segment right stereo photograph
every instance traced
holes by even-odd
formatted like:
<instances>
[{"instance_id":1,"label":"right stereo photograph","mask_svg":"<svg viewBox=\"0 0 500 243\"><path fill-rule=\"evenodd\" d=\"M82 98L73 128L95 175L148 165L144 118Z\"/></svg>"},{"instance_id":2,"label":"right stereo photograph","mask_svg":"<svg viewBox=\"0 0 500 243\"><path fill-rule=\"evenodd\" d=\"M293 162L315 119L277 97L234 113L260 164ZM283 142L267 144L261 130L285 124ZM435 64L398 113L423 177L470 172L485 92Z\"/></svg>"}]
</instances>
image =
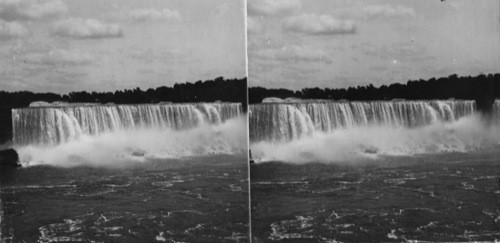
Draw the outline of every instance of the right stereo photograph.
<instances>
[{"instance_id":1,"label":"right stereo photograph","mask_svg":"<svg viewBox=\"0 0 500 243\"><path fill-rule=\"evenodd\" d=\"M292 242L406 242L497 241L500 237L500 2L493 0L478 1L462 0L313 0L247 0L250 167L251 189L251 222L253 242L281 241Z\"/></svg>"}]
</instances>

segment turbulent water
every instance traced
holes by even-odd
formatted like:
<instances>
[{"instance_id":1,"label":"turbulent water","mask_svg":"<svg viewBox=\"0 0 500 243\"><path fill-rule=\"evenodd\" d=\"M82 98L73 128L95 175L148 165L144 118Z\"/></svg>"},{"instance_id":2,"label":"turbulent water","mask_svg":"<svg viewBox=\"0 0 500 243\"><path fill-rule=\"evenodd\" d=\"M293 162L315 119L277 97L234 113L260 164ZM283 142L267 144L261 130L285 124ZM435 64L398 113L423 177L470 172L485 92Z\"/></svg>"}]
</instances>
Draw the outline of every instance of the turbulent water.
<instances>
[{"instance_id":1,"label":"turbulent water","mask_svg":"<svg viewBox=\"0 0 500 243\"><path fill-rule=\"evenodd\" d=\"M187 159L154 160L123 169L91 167L32 166L0 174L0 242L213 242L217 241L230 242L248 242L248 176L246 155L213 155Z\"/></svg>"},{"instance_id":2,"label":"turbulent water","mask_svg":"<svg viewBox=\"0 0 500 243\"><path fill-rule=\"evenodd\" d=\"M499 240L500 212L498 208L500 197L498 174L500 167L500 101L495 101L493 115L479 114L473 101L445 100L437 101L385 101L363 102L291 101L253 105L250 109L250 147L254 158L258 163L251 164L252 237L262 241L307 242L408 242L427 241L432 242L471 241L495 242Z\"/></svg>"},{"instance_id":3,"label":"turbulent water","mask_svg":"<svg viewBox=\"0 0 500 243\"><path fill-rule=\"evenodd\" d=\"M393 155L400 155L454 151L466 151L494 147L500 145L500 133L498 123L500 115L500 101L495 101L493 124L487 124L476 110L475 101L453 100L434 100L430 101L382 101L360 102L332 102L324 101L285 103L264 103L250 106L249 118L251 149L257 159L268 160L299 161L320 161L343 160L361 156L373 156L378 154Z\"/></svg>"},{"instance_id":4,"label":"turbulent water","mask_svg":"<svg viewBox=\"0 0 500 243\"><path fill-rule=\"evenodd\" d=\"M248 242L248 193L247 132L246 119L240 104L222 103L199 104L98 105L92 104L64 104L16 109L12 111L14 144L23 166L16 170L0 172L0 242L205 242Z\"/></svg>"},{"instance_id":5,"label":"turbulent water","mask_svg":"<svg viewBox=\"0 0 500 243\"><path fill-rule=\"evenodd\" d=\"M12 110L14 146L20 155L21 163L25 165L49 164L62 166L89 165L119 167L134 163L157 158L176 158L194 156L202 156L212 154L225 154L246 153L246 121L242 112L240 104L226 103L206 103L204 104L165 104L143 105L88 105L53 107L34 107Z\"/></svg>"},{"instance_id":6,"label":"turbulent water","mask_svg":"<svg viewBox=\"0 0 500 243\"><path fill-rule=\"evenodd\" d=\"M498 183L498 171L500 171L500 155L497 151L490 153L453 153L404 157L386 157L355 165L347 165L316 163L295 164L283 162L256 163L251 166L252 237L262 241L307 242L497 242L500 238L500 211L498 205L500 198L500 189Z\"/></svg>"}]
</instances>

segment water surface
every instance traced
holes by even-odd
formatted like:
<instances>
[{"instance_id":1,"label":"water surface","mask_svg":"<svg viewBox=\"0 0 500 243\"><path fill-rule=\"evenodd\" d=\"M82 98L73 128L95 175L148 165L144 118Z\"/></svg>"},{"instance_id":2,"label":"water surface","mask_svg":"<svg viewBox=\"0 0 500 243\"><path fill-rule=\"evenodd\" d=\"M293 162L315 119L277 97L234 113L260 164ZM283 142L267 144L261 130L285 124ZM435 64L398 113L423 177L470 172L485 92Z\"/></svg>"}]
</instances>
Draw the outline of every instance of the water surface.
<instances>
[{"instance_id":1,"label":"water surface","mask_svg":"<svg viewBox=\"0 0 500 243\"><path fill-rule=\"evenodd\" d=\"M154 160L119 169L107 167L89 167L81 166L66 168L43 165L33 166L2 174L0 178L1 218L0 226L1 238L7 242L19 242L90 241L103 242L118 241L147 242L206 241L248 242L248 196L247 157L242 155L208 155L200 157Z\"/></svg>"}]
</instances>

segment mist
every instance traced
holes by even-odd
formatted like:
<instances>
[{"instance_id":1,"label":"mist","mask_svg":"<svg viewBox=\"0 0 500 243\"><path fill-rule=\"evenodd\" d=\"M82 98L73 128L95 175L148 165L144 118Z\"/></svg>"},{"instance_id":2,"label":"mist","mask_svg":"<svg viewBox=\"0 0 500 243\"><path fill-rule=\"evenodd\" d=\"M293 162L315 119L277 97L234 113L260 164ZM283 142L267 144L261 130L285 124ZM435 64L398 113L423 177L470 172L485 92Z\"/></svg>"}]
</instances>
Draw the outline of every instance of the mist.
<instances>
[{"instance_id":1,"label":"mist","mask_svg":"<svg viewBox=\"0 0 500 243\"><path fill-rule=\"evenodd\" d=\"M376 160L383 156L409 156L421 154L453 152L468 152L500 149L500 126L496 124L488 124L479 114L467 116L451 122L440 121L425 126L410 128L402 126L378 125L344 128L336 129L330 132L315 131L310 135L289 141L273 142L267 141L255 142L250 145L254 159L258 162L273 161L281 161L295 163L320 162L327 163L352 163L359 160L372 159Z\"/></svg>"},{"instance_id":2,"label":"mist","mask_svg":"<svg viewBox=\"0 0 500 243\"><path fill-rule=\"evenodd\" d=\"M197 127L185 130L177 130L161 128L148 128L132 129L109 132L99 135L82 135L77 139L54 146L34 145L20 145L15 147L19 154L22 166L47 165L64 167L85 166L118 168L132 166L152 160L167 160L173 158L187 158L195 156L204 156L218 154L241 154L247 153L247 139L246 118L242 114L219 124L202 123Z\"/></svg>"}]
</instances>

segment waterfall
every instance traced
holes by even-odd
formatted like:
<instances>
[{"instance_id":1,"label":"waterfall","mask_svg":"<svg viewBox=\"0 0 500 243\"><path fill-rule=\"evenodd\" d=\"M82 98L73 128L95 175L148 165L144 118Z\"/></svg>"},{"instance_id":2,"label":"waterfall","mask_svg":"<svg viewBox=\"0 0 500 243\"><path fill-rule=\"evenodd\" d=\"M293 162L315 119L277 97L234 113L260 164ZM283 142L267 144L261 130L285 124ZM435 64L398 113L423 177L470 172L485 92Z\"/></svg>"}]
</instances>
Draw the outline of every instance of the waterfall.
<instances>
[{"instance_id":1,"label":"waterfall","mask_svg":"<svg viewBox=\"0 0 500 243\"><path fill-rule=\"evenodd\" d=\"M233 103L194 103L192 104L162 104L140 105L90 105L47 107L31 107L12 110L13 140L15 145L26 145L33 144L50 146L76 140L83 135L93 136L105 133L126 130L151 127L155 128L179 130L193 128L205 123L214 125L222 123L231 118L236 117L242 113L241 104Z\"/></svg>"},{"instance_id":2,"label":"waterfall","mask_svg":"<svg viewBox=\"0 0 500 243\"><path fill-rule=\"evenodd\" d=\"M474 101L456 100L433 100L429 101L378 101L356 102L336 102L322 101L295 103L267 103L251 105L249 111L250 141L254 142L263 141L288 141L307 136L315 132L330 132L340 128L348 128L378 126L406 127L411 128L432 124L438 122L452 122L476 112L476 106ZM496 114L500 114L500 103L497 99L495 106Z\"/></svg>"}]
</instances>

